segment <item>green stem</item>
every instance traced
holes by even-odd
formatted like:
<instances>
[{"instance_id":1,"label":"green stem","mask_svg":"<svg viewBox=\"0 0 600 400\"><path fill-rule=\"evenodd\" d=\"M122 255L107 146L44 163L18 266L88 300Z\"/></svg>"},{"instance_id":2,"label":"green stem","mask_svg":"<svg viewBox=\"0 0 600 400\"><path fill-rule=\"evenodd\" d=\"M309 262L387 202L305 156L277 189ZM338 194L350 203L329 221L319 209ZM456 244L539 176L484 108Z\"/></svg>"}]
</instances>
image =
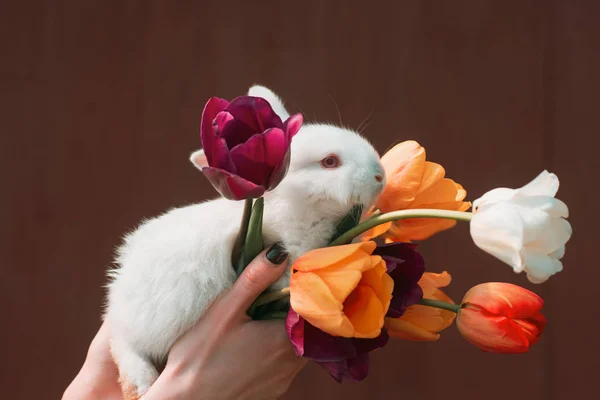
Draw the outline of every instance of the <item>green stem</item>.
<instances>
[{"instance_id":1,"label":"green stem","mask_svg":"<svg viewBox=\"0 0 600 400\"><path fill-rule=\"evenodd\" d=\"M289 297L290 293L290 288L286 287L277 291L274 291L263 294L257 298L252 307L255 308L281 299ZM422 298L419 303L421 305L448 310L456 313L460 310L461 306L437 300Z\"/></svg>"},{"instance_id":2,"label":"green stem","mask_svg":"<svg viewBox=\"0 0 600 400\"><path fill-rule=\"evenodd\" d=\"M263 220L264 198L259 198L255 200L253 204L245 240L242 253L242 258L243 262L239 265L237 271L239 276L243 270L263 249L263 239L262 228Z\"/></svg>"},{"instance_id":3,"label":"green stem","mask_svg":"<svg viewBox=\"0 0 600 400\"><path fill-rule=\"evenodd\" d=\"M243 213L239 232L234 245L232 253L232 264L237 265L239 261L245 242L253 204L253 198L248 198L250 199L245 199Z\"/></svg>"},{"instance_id":4,"label":"green stem","mask_svg":"<svg viewBox=\"0 0 600 400\"><path fill-rule=\"evenodd\" d=\"M460 310L461 306L459 305L449 303L437 300L422 298L419 303L421 305L438 308L450 311L457 313Z\"/></svg>"},{"instance_id":5,"label":"green stem","mask_svg":"<svg viewBox=\"0 0 600 400\"><path fill-rule=\"evenodd\" d=\"M412 209L410 210L403 210L386 213L375 216L359 224L355 227L349 230L331 242L329 246L341 245L351 243L354 238L367 231L379 225L390 222L404 219L419 218L432 218L449 219L461 221L470 221L473 214L470 212L466 212L432 209Z\"/></svg>"},{"instance_id":6,"label":"green stem","mask_svg":"<svg viewBox=\"0 0 600 400\"><path fill-rule=\"evenodd\" d=\"M256 301L254 302L253 307L257 307L277 300L285 298L290 296L290 288L286 287L277 291L267 292L258 297Z\"/></svg>"}]
</instances>

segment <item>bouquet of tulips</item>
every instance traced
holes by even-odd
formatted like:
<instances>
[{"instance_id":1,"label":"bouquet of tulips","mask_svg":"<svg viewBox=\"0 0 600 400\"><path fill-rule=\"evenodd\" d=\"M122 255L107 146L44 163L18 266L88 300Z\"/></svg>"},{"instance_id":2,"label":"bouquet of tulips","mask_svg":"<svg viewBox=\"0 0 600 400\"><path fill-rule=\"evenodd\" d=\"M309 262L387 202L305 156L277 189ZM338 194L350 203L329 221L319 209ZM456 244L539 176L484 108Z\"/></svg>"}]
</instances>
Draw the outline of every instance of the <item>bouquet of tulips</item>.
<instances>
[{"instance_id":1,"label":"bouquet of tulips","mask_svg":"<svg viewBox=\"0 0 600 400\"><path fill-rule=\"evenodd\" d=\"M259 297L248 313L255 318L285 318L289 339L298 355L311 359L323 367L338 381L364 379L368 373L369 353L386 345L390 337L418 341L434 341L454 322L464 338L484 351L500 353L523 353L539 340L546 322L542 313L543 299L530 291L512 284L493 282L479 284L468 291L458 304L441 291L452 282L449 273L426 272L425 263L414 242L428 239L436 233L451 228L459 221L469 222L471 236L475 245L509 265L518 273L525 272L530 282L541 283L562 269L561 259L571 234L567 206L555 197L560 183L555 175L545 171L532 181L519 189L497 188L471 203L465 200L467 193L461 185L448 178L443 166L426 160L426 150L415 141L406 141L395 146L381 157L386 183L374 206L368 210L356 205L339 223L327 246L309 251L292 261L289 287L269 291ZM209 101L202 117L203 173L226 199L246 201L240 231L232 256L234 267L238 273L263 249L263 196L284 178L289 164L291 139L302 125L302 116L294 115L283 121L275 117L266 99L241 97L230 102L214 98ZM243 137L246 142L233 149L227 145Z\"/></svg>"}]
</instances>

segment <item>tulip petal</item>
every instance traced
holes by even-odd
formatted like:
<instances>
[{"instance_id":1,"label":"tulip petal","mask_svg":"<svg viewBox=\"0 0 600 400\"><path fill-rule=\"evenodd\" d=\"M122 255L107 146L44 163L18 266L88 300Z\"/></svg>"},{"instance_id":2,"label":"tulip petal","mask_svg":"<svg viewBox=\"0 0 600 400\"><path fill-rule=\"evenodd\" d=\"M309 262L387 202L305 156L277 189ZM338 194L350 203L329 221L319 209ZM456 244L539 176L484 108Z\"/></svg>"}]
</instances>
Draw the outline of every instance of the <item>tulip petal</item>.
<instances>
[{"instance_id":1,"label":"tulip petal","mask_svg":"<svg viewBox=\"0 0 600 400\"><path fill-rule=\"evenodd\" d=\"M348 358L345 364L339 361L334 365L320 365L324 368L338 381L345 379L354 380L361 380L365 378L368 372L368 353L386 345L389 339L388 333L383 329L381 333L377 338L371 339L362 339L332 338L336 341L342 341L351 342L354 348L356 355Z\"/></svg>"},{"instance_id":2,"label":"tulip petal","mask_svg":"<svg viewBox=\"0 0 600 400\"><path fill-rule=\"evenodd\" d=\"M274 127L260 134L256 134L251 137L244 143L238 145L231 150L231 157L238 170L238 174L246 179L264 187L268 187L273 169L284 159L289 148L289 142L286 142L283 131Z\"/></svg>"},{"instance_id":3,"label":"tulip petal","mask_svg":"<svg viewBox=\"0 0 600 400\"><path fill-rule=\"evenodd\" d=\"M316 328L307 322L291 308L286 319L286 328L288 336L297 355L306 357L318 361L331 362L343 360L357 356L357 350L353 343L353 339L337 337L332 336Z\"/></svg>"},{"instance_id":4,"label":"tulip petal","mask_svg":"<svg viewBox=\"0 0 600 400\"><path fill-rule=\"evenodd\" d=\"M321 331L302 319L294 310L290 309L286 322L286 330L296 354L314 360L329 372L336 380L349 379L355 380L365 378L369 359L364 357L370 352L387 344L389 336L384 330L376 339L361 339L334 337Z\"/></svg>"},{"instance_id":5,"label":"tulip petal","mask_svg":"<svg viewBox=\"0 0 600 400\"><path fill-rule=\"evenodd\" d=\"M555 251L549 254L549 257L561 260L564 257L566 249L566 248L564 245L560 247Z\"/></svg>"},{"instance_id":6,"label":"tulip petal","mask_svg":"<svg viewBox=\"0 0 600 400\"><path fill-rule=\"evenodd\" d=\"M519 212L512 206L508 204L499 203L491 207L480 211L474 214L470 224L470 231L473 240L478 247L506 263L512 266L516 273L523 271L523 262L521 254L524 232L524 223Z\"/></svg>"},{"instance_id":7,"label":"tulip petal","mask_svg":"<svg viewBox=\"0 0 600 400\"><path fill-rule=\"evenodd\" d=\"M524 224L523 244L527 247L532 247L548 254L567 242L572 233L570 224L565 220L561 218L552 218L544 211L537 209L532 209L510 204L520 215Z\"/></svg>"},{"instance_id":8,"label":"tulip petal","mask_svg":"<svg viewBox=\"0 0 600 400\"><path fill-rule=\"evenodd\" d=\"M529 351L530 343L528 337L518 325L506 317L487 314L478 309L469 307L460 309L457 321L457 327L464 338L484 351L499 353L523 353Z\"/></svg>"},{"instance_id":9,"label":"tulip petal","mask_svg":"<svg viewBox=\"0 0 600 400\"><path fill-rule=\"evenodd\" d=\"M402 209L406 208L414 199L421 184L423 175L425 171L425 149L414 141L406 141L397 145L383 155L381 159L381 163L385 171L387 179L387 183L377 202L377 208L384 212Z\"/></svg>"},{"instance_id":10,"label":"tulip petal","mask_svg":"<svg viewBox=\"0 0 600 400\"><path fill-rule=\"evenodd\" d=\"M300 129L303 123L303 115L298 113L291 116L284 122L283 126L283 130L285 133L288 140L292 139Z\"/></svg>"},{"instance_id":11,"label":"tulip petal","mask_svg":"<svg viewBox=\"0 0 600 400\"><path fill-rule=\"evenodd\" d=\"M457 201L461 201L465 199L467 194L466 190L463 187L463 186L457 183L456 184L457 190L457 194L455 200Z\"/></svg>"},{"instance_id":12,"label":"tulip petal","mask_svg":"<svg viewBox=\"0 0 600 400\"><path fill-rule=\"evenodd\" d=\"M270 173L262 175L265 177L264 187L271 189L277 186L281 181L287 172L290 160L290 148L291 140L287 134L282 130L277 128L272 128L261 134L255 135L246 142L240 152L258 164L268 166ZM234 153L232 149L232 158Z\"/></svg>"},{"instance_id":13,"label":"tulip petal","mask_svg":"<svg viewBox=\"0 0 600 400\"><path fill-rule=\"evenodd\" d=\"M379 262L371 269L363 273L360 284L371 288L379 299L383 307L383 314L386 314L389 308L392 298L392 294L394 290L394 281L387 273L386 262L379 257L372 256L371 259L379 259Z\"/></svg>"},{"instance_id":14,"label":"tulip petal","mask_svg":"<svg viewBox=\"0 0 600 400\"><path fill-rule=\"evenodd\" d=\"M385 237L388 238L394 242L401 242L426 240L435 234L451 228L456 225L456 221L439 219L417 218L415 219L396 221L388 231Z\"/></svg>"},{"instance_id":15,"label":"tulip petal","mask_svg":"<svg viewBox=\"0 0 600 400\"><path fill-rule=\"evenodd\" d=\"M227 109L236 119L242 121L252 128L255 133L260 133L265 131L270 128L283 128L283 124L280 117L274 112L268 101L260 97L246 96L241 96L232 100Z\"/></svg>"},{"instance_id":16,"label":"tulip petal","mask_svg":"<svg viewBox=\"0 0 600 400\"><path fill-rule=\"evenodd\" d=\"M391 244L378 245L371 255L378 255L382 257L384 261L386 261L387 272L391 273L401 264L405 263L413 266L420 278L422 274L421 270L424 270L424 260L420 253L416 250L417 246L410 243L395 243Z\"/></svg>"},{"instance_id":17,"label":"tulip petal","mask_svg":"<svg viewBox=\"0 0 600 400\"><path fill-rule=\"evenodd\" d=\"M546 323L546 319L541 313L537 313L530 317L522 319L514 319L513 322L519 325L519 326L527 337L529 341L529 345L531 346L538 342L544 330Z\"/></svg>"},{"instance_id":18,"label":"tulip petal","mask_svg":"<svg viewBox=\"0 0 600 400\"><path fill-rule=\"evenodd\" d=\"M363 354L356 357L341 361L335 362L318 362L318 364L326 370L337 382L341 383L344 379L356 381L364 380L368 376L369 358L369 354Z\"/></svg>"},{"instance_id":19,"label":"tulip petal","mask_svg":"<svg viewBox=\"0 0 600 400\"><path fill-rule=\"evenodd\" d=\"M232 160L226 140L219 134L227 123L233 119L231 115L225 111L223 111L218 113L213 122L213 131L216 136L209 148L205 148L205 153L210 154L212 162L209 166L227 171L233 174L237 174L237 170Z\"/></svg>"},{"instance_id":20,"label":"tulip petal","mask_svg":"<svg viewBox=\"0 0 600 400\"><path fill-rule=\"evenodd\" d=\"M386 271L385 262L379 257L377 257L378 261L376 265L372 268L362 273L362 278L359 284L370 287L376 294L382 291L384 285L382 281L382 276L386 275Z\"/></svg>"},{"instance_id":21,"label":"tulip petal","mask_svg":"<svg viewBox=\"0 0 600 400\"><path fill-rule=\"evenodd\" d=\"M403 316L398 319L407 321L417 326L430 332L440 332L451 325L456 316L456 313L446 310L439 309L432 307L420 305L417 304L409 307Z\"/></svg>"},{"instance_id":22,"label":"tulip petal","mask_svg":"<svg viewBox=\"0 0 600 400\"><path fill-rule=\"evenodd\" d=\"M366 256L371 254L376 247L376 243L372 241L368 241L344 245L328 247L313 250L301 256L293 263L292 268L298 271L306 272L338 265L350 258L354 260L363 260L364 268L357 268L357 270L365 270L371 267L370 262Z\"/></svg>"},{"instance_id":23,"label":"tulip petal","mask_svg":"<svg viewBox=\"0 0 600 400\"><path fill-rule=\"evenodd\" d=\"M394 294L390 303L389 309L386 314L386 317L390 317L397 318L402 316L410 306L417 304L423 297L423 292L421 286L416 285L409 290L408 290L399 294Z\"/></svg>"},{"instance_id":24,"label":"tulip petal","mask_svg":"<svg viewBox=\"0 0 600 400\"><path fill-rule=\"evenodd\" d=\"M392 294L394 289L395 283L393 279L389 275L385 274L382 278L382 283L383 283L381 292L378 293L378 296L383 306L383 310L384 316L390 310L391 302L394 298ZM418 286L416 290L419 294L419 299L414 300L415 294L412 292L404 296L405 303L407 298L412 297L409 301L416 303L420 300L420 289Z\"/></svg>"},{"instance_id":25,"label":"tulip petal","mask_svg":"<svg viewBox=\"0 0 600 400\"><path fill-rule=\"evenodd\" d=\"M445 169L441 165L432 162L426 161L424 171L422 178L421 184L418 189L417 196L425 192L432 187L442 180L445 176Z\"/></svg>"},{"instance_id":26,"label":"tulip petal","mask_svg":"<svg viewBox=\"0 0 600 400\"><path fill-rule=\"evenodd\" d=\"M435 341L439 339L440 335L437 333L429 331L410 322L402 318L398 319L394 318L386 318L385 325L388 330L389 335L394 338L416 341Z\"/></svg>"},{"instance_id":27,"label":"tulip petal","mask_svg":"<svg viewBox=\"0 0 600 400\"><path fill-rule=\"evenodd\" d=\"M207 178L219 193L224 197L231 200L240 200L250 198L256 198L260 197L264 194L265 190L264 188L246 180L239 176L230 173L221 169L210 167L206 167L201 170Z\"/></svg>"},{"instance_id":28,"label":"tulip petal","mask_svg":"<svg viewBox=\"0 0 600 400\"><path fill-rule=\"evenodd\" d=\"M350 321L355 331L353 336L360 338L376 338L380 333L384 321L383 317L384 315L383 306L373 289L367 286L359 285L346 299L343 310L345 315Z\"/></svg>"},{"instance_id":29,"label":"tulip petal","mask_svg":"<svg viewBox=\"0 0 600 400\"><path fill-rule=\"evenodd\" d=\"M228 101L217 97L213 97L208 100L205 106L202 114L201 127L200 126L202 147L206 150L213 148L213 144L217 137L213 129L213 122L217 115L225 109L229 103ZM209 165L213 165L213 159L210 151L204 151Z\"/></svg>"},{"instance_id":30,"label":"tulip petal","mask_svg":"<svg viewBox=\"0 0 600 400\"><path fill-rule=\"evenodd\" d=\"M361 280L363 274L359 271L353 270L333 270L326 269L314 271L323 280L330 290L333 296L342 304L348 296L356 287Z\"/></svg>"},{"instance_id":31,"label":"tulip petal","mask_svg":"<svg viewBox=\"0 0 600 400\"><path fill-rule=\"evenodd\" d=\"M286 331L289 339L295 352L298 356L303 356L305 352L305 331L304 333L305 320L298 315L292 308L290 308L287 315L285 323L286 327Z\"/></svg>"},{"instance_id":32,"label":"tulip petal","mask_svg":"<svg viewBox=\"0 0 600 400\"><path fill-rule=\"evenodd\" d=\"M547 218L538 231L534 231L533 228L528 226L526 230L526 238L531 240L526 241L525 245L527 249L533 248L543 253L550 254L563 247L570 238L572 234L572 228L570 224L567 220L560 218Z\"/></svg>"},{"instance_id":33,"label":"tulip petal","mask_svg":"<svg viewBox=\"0 0 600 400\"><path fill-rule=\"evenodd\" d=\"M392 226L392 222L388 222L377 226L365 232L360 236L360 240L364 241L372 239L382 235L383 234Z\"/></svg>"},{"instance_id":34,"label":"tulip petal","mask_svg":"<svg viewBox=\"0 0 600 400\"><path fill-rule=\"evenodd\" d=\"M281 162L274 167L269 180L267 188L270 190L276 187L283 179L287 173L289 168L291 156L291 150L288 146L288 149Z\"/></svg>"},{"instance_id":35,"label":"tulip petal","mask_svg":"<svg viewBox=\"0 0 600 400\"><path fill-rule=\"evenodd\" d=\"M220 111L216 116L213 122L213 130L217 136L218 137L220 137L224 131L226 125L234 119L234 118L231 114L226 111Z\"/></svg>"},{"instance_id":36,"label":"tulip petal","mask_svg":"<svg viewBox=\"0 0 600 400\"><path fill-rule=\"evenodd\" d=\"M220 136L221 137L226 140L228 148L232 149L237 146L242 144L256 134L260 134L262 132L257 132L250 126L240 120L234 119L231 120L224 126Z\"/></svg>"},{"instance_id":37,"label":"tulip petal","mask_svg":"<svg viewBox=\"0 0 600 400\"><path fill-rule=\"evenodd\" d=\"M323 280L315 273L306 272L292 274L290 281L290 303L292 308L309 323L318 328L332 335L346 337L350 337L354 336L354 329L348 318L342 313L343 305L333 295Z\"/></svg>"},{"instance_id":38,"label":"tulip petal","mask_svg":"<svg viewBox=\"0 0 600 400\"><path fill-rule=\"evenodd\" d=\"M386 261L388 272L394 283L393 295L389 309L387 313L387 317L400 317L405 311L408 306L415 304L422 298L422 290L418 283L422 276L425 270L423 258L414 245L402 243L397 243L389 245L379 245L373 253L381 256Z\"/></svg>"},{"instance_id":39,"label":"tulip petal","mask_svg":"<svg viewBox=\"0 0 600 400\"><path fill-rule=\"evenodd\" d=\"M539 313L543 306L543 301L539 296L532 292L517 285L500 282L489 282L482 284L476 285L466 293L463 300L463 304L472 305L492 315L501 315L513 319L522 318L526 318L534 314Z\"/></svg>"},{"instance_id":40,"label":"tulip petal","mask_svg":"<svg viewBox=\"0 0 600 400\"><path fill-rule=\"evenodd\" d=\"M444 271L441 273L424 272L418 284L423 288L425 294L429 293L429 289L432 289L446 287L451 283L451 276L448 272Z\"/></svg>"},{"instance_id":41,"label":"tulip petal","mask_svg":"<svg viewBox=\"0 0 600 400\"><path fill-rule=\"evenodd\" d=\"M424 205L440 203L447 203L454 202L457 197L457 191L458 193L457 185L454 181L448 178L444 178L432 186L417 195L414 201L408 206L411 208L425 208Z\"/></svg>"},{"instance_id":42,"label":"tulip petal","mask_svg":"<svg viewBox=\"0 0 600 400\"><path fill-rule=\"evenodd\" d=\"M382 328L380 335L375 338L371 339L354 338L350 339L352 342L356 350L356 354L358 355L366 353L371 352L379 348L383 347L387 344L389 340L389 336L386 330Z\"/></svg>"},{"instance_id":43,"label":"tulip petal","mask_svg":"<svg viewBox=\"0 0 600 400\"><path fill-rule=\"evenodd\" d=\"M212 143L211 147L205 149L205 154L211 154L212 163L208 166L223 170L231 173L232 174L236 174L237 170L231 158L230 152L224 139L220 138L216 138ZM207 160L208 162L208 155Z\"/></svg>"},{"instance_id":44,"label":"tulip petal","mask_svg":"<svg viewBox=\"0 0 600 400\"><path fill-rule=\"evenodd\" d=\"M528 280L533 283L539 284L544 282L553 275L563 270L562 262L554 258L552 258L548 255L534 250L529 250L525 253L524 262L524 270L526 271Z\"/></svg>"},{"instance_id":45,"label":"tulip petal","mask_svg":"<svg viewBox=\"0 0 600 400\"><path fill-rule=\"evenodd\" d=\"M513 202L517 205L528 208L542 211L548 214L552 217L559 218L559 217L568 218L569 212L567 205L559 199L547 196L534 196L530 197L520 196L515 196Z\"/></svg>"},{"instance_id":46,"label":"tulip petal","mask_svg":"<svg viewBox=\"0 0 600 400\"><path fill-rule=\"evenodd\" d=\"M512 189L504 188L497 188L487 192L481 197L473 202L474 211L482 211L485 209L498 203L507 202L512 201L516 194L516 190Z\"/></svg>"},{"instance_id":47,"label":"tulip petal","mask_svg":"<svg viewBox=\"0 0 600 400\"><path fill-rule=\"evenodd\" d=\"M559 189L559 182L558 177L554 174L544 170L533 180L521 188L517 189L519 196L547 196L554 197Z\"/></svg>"}]
</instances>

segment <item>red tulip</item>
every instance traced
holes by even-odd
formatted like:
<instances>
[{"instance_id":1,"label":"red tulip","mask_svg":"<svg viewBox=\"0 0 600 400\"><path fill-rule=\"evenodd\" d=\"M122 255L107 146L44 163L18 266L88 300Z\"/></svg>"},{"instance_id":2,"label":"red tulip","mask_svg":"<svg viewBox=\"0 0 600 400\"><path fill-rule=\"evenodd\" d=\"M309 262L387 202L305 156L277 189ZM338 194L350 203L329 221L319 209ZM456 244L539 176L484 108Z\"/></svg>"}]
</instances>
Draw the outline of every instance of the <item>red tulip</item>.
<instances>
[{"instance_id":1,"label":"red tulip","mask_svg":"<svg viewBox=\"0 0 600 400\"><path fill-rule=\"evenodd\" d=\"M457 318L457 327L464 338L484 351L499 353L521 353L526 352L539 340L547 321L540 311L543 305L543 300L533 292L512 284L491 282L478 285L469 290L465 296Z\"/></svg>"},{"instance_id":2,"label":"red tulip","mask_svg":"<svg viewBox=\"0 0 600 400\"><path fill-rule=\"evenodd\" d=\"M203 112L201 124L201 135L204 157L198 157L201 161L196 163L215 188L225 197L232 200L238 200L261 197L267 191L276 187L287 173L290 160L290 146L292 138L300 129L302 122L302 116L298 114L292 116L284 122L276 115L268 101L260 97L240 96L230 102L226 100L214 97L208 101Z\"/></svg>"}]
</instances>

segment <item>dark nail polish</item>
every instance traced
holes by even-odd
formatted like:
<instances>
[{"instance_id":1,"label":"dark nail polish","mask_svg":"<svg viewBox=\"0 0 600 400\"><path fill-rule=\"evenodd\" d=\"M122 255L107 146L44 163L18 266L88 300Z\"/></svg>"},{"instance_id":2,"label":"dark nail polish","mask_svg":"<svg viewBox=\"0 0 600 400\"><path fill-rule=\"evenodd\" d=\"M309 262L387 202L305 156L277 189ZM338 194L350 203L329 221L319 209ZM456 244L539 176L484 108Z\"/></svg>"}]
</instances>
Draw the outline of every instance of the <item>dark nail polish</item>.
<instances>
[{"instance_id":1,"label":"dark nail polish","mask_svg":"<svg viewBox=\"0 0 600 400\"><path fill-rule=\"evenodd\" d=\"M280 264L288 257L288 253L280 242L277 242L267 251L266 256L267 260L276 265Z\"/></svg>"}]
</instances>

